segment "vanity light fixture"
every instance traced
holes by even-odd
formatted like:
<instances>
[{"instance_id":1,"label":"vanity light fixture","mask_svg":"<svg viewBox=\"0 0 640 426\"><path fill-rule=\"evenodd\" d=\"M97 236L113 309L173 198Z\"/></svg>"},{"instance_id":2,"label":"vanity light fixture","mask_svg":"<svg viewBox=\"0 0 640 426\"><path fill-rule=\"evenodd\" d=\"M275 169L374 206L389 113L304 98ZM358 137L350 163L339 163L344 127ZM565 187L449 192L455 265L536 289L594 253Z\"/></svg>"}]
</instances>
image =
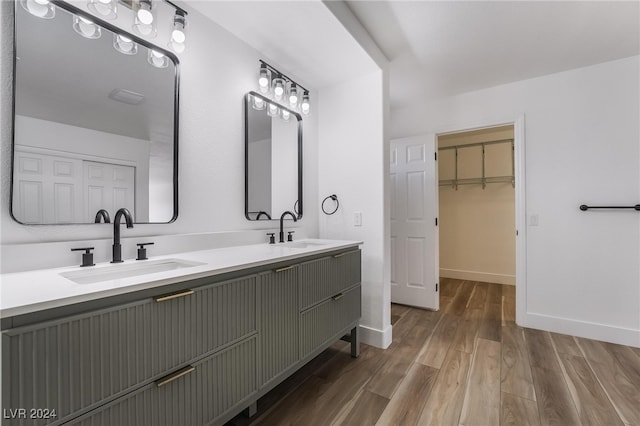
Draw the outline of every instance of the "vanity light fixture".
<instances>
[{"instance_id":1,"label":"vanity light fixture","mask_svg":"<svg viewBox=\"0 0 640 426\"><path fill-rule=\"evenodd\" d=\"M34 16L45 19L51 19L55 17L55 6L48 0L20 0L20 3L25 10Z\"/></svg>"},{"instance_id":2,"label":"vanity light fixture","mask_svg":"<svg viewBox=\"0 0 640 426\"><path fill-rule=\"evenodd\" d=\"M260 65L258 83L259 91L267 96L270 93L269 88L269 82L271 82L271 91L272 99L295 111L300 110L303 114L308 115L310 111L309 90L308 90L264 61L259 59ZM286 103L282 103L286 96Z\"/></svg>"},{"instance_id":3,"label":"vanity light fixture","mask_svg":"<svg viewBox=\"0 0 640 426\"><path fill-rule=\"evenodd\" d=\"M152 0L134 0L133 4L134 18L133 30L141 36L152 38L157 35L156 23L157 24L155 17L156 13Z\"/></svg>"},{"instance_id":4,"label":"vanity light fixture","mask_svg":"<svg viewBox=\"0 0 640 426\"><path fill-rule=\"evenodd\" d=\"M127 37L123 35L118 34L114 34L114 40L113 44L115 49L121 53L128 55L133 55L137 53L138 47L137 43Z\"/></svg>"},{"instance_id":5,"label":"vanity light fixture","mask_svg":"<svg viewBox=\"0 0 640 426\"><path fill-rule=\"evenodd\" d=\"M117 4L118 0L89 0L87 6L89 10L93 12L100 17L106 19L113 19L117 18Z\"/></svg>"},{"instance_id":6,"label":"vanity light fixture","mask_svg":"<svg viewBox=\"0 0 640 426\"><path fill-rule=\"evenodd\" d=\"M289 111L285 109L282 109L281 112L281 116L284 121L289 121L291 115Z\"/></svg>"},{"instance_id":7,"label":"vanity light fixture","mask_svg":"<svg viewBox=\"0 0 640 426\"><path fill-rule=\"evenodd\" d=\"M165 68L169 65L169 60L164 54L153 49L149 49L148 54L148 62L152 65L157 68Z\"/></svg>"},{"instance_id":8,"label":"vanity light fixture","mask_svg":"<svg viewBox=\"0 0 640 426\"><path fill-rule=\"evenodd\" d=\"M75 32L84 37L90 39L95 39L100 38L101 34L101 28L90 20L81 16L75 15L73 17L73 28Z\"/></svg>"}]
</instances>

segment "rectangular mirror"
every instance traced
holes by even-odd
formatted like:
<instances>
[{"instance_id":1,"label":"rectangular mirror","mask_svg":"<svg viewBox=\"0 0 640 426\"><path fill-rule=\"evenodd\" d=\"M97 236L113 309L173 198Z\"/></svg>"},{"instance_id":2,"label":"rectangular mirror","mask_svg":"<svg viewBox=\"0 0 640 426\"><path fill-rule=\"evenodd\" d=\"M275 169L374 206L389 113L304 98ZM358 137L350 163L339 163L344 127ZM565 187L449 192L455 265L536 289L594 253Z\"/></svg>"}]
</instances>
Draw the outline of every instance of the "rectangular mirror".
<instances>
[{"instance_id":1,"label":"rectangular mirror","mask_svg":"<svg viewBox=\"0 0 640 426\"><path fill-rule=\"evenodd\" d=\"M44 3L31 0L15 2L14 115L13 133L12 216L22 224L59 224L94 223L98 211L104 208L112 218L121 206L129 209L136 223L171 223L177 215L178 60L174 55L92 16L66 2ZM53 7L53 16L45 9Z\"/></svg>"},{"instance_id":2,"label":"rectangular mirror","mask_svg":"<svg viewBox=\"0 0 640 426\"><path fill-rule=\"evenodd\" d=\"M297 113L282 106L255 92L248 92L244 98L245 120L245 216L248 220L277 220L284 211L292 211L298 218L302 218L302 117Z\"/></svg>"}]
</instances>

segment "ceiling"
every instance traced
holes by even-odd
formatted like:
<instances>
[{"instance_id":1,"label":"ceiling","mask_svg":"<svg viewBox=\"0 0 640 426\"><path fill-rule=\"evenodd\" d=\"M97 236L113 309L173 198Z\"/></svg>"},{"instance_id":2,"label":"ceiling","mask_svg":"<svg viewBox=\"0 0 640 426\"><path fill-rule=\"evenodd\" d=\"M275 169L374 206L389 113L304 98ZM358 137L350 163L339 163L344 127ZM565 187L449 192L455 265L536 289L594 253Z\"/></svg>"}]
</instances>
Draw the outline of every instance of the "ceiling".
<instances>
[{"instance_id":1,"label":"ceiling","mask_svg":"<svg viewBox=\"0 0 640 426\"><path fill-rule=\"evenodd\" d=\"M390 61L390 101L392 107L404 106L419 99L452 95L640 54L640 2L636 1L427 1L350 1L348 5Z\"/></svg>"}]
</instances>

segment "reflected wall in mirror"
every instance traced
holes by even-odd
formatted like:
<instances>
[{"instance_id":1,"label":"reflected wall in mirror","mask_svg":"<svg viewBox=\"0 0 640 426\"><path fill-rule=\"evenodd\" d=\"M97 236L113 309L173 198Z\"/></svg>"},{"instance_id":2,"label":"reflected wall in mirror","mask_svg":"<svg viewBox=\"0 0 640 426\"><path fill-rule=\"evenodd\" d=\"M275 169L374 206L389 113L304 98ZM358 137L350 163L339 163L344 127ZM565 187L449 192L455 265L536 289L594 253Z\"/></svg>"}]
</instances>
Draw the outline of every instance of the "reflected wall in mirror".
<instances>
[{"instance_id":1,"label":"reflected wall in mirror","mask_svg":"<svg viewBox=\"0 0 640 426\"><path fill-rule=\"evenodd\" d=\"M19 222L25 224L54 224L93 223L99 209L105 209L113 217L120 207L130 209L136 223L166 223L175 220L177 213L177 158L178 62L175 56L113 26L99 20L64 2L56 2L56 13L52 19L43 19L28 12L16 1L15 8L14 139L13 150L12 215Z\"/></svg>"},{"instance_id":2,"label":"reflected wall in mirror","mask_svg":"<svg viewBox=\"0 0 640 426\"><path fill-rule=\"evenodd\" d=\"M298 218L302 218L302 117L297 113L271 101L256 92L248 92L244 98L245 120L245 216L248 220L277 220L284 211L294 212Z\"/></svg>"}]
</instances>

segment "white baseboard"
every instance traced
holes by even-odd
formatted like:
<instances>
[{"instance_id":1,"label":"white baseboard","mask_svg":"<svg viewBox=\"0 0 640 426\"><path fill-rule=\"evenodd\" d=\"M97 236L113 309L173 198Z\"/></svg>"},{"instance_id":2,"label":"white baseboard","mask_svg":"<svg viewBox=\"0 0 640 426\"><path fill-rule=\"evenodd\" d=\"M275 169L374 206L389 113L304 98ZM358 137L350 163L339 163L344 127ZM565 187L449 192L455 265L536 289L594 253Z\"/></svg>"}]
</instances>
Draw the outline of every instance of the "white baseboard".
<instances>
[{"instance_id":1,"label":"white baseboard","mask_svg":"<svg viewBox=\"0 0 640 426\"><path fill-rule=\"evenodd\" d=\"M381 330L361 325L359 327L360 337L360 341L365 344L383 349L388 348L392 342L392 327L390 324L385 330Z\"/></svg>"},{"instance_id":2,"label":"white baseboard","mask_svg":"<svg viewBox=\"0 0 640 426\"><path fill-rule=\"evenodd\" d=\"M498 274L482 272L450 269L440 268L440 277L474 281L486 282L493 283L511 285L516 285L515 275Z\"/></svg>"},{"instance_id":3,"label":"white baseboard","mask_svg":"<svg viewBox=\"0 0 640 426\"><path fill-rule=\"evenodd\" d=\"M617 327L595 323L581 321L535 313L525 313L523 317L524 321L520 326L548 331L580 337L613 343L636 347L640 347L640 330Z\"/></svg>"}]
</instances>

